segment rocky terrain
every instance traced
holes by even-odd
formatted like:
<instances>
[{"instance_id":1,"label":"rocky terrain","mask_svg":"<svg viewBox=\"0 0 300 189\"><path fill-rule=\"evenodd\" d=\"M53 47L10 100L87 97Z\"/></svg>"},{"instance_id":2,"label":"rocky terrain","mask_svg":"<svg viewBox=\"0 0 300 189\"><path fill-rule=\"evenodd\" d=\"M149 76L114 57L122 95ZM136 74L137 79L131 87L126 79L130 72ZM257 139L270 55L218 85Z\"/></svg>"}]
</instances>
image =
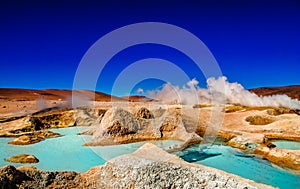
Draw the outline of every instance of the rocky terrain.
<instances>
[{"instance_id":1,"label":"rocky terrain","mask_svg":"<svg viewBox=\"0 0 300 189\"><path fill-rule=\"evenodd\" d=\"M291 150L276 148L271 140L282 139L296 141L300 141L300 121L299 110L276 107L248 107L236 105L213 106L209 104L183 105L167 105L142 97L136 97L127 99L114 97L100 93L96 93L96 101L84 100L84 105L72 107L68 99L72 92L64 90L48 90L44 91L30 90L0 90L0 137L13 137L8 143L12 145L26 145L36 143L51 137L60 137L60 134L51 131L48 129L70 127L78 125L89 127L89 130L81 134L93 135L91 140L84 145L115 145L140 141L169 139L182 141L182 145L175 145L169 148L168 152L184 149L190 145L205 140L207 136L218 136L224 139L228 145L242 150L246 153L251 153L266 159L279 166L300 175L300 150ZM209 188L213 187L228 188L266 188L235 176L199 165L189 164L154 147L147 145L134 154L122 156L108 162L104 166L96 167L83 174L72 172L47 172L28 167L15 168L9 165L0 170L0 186L36 188L36 187L85 188L101 187L106 188L141 188L159 186L167 188ZM31 156L27 154L15 154L16 157L7 157L7 160L19 161L32 160ZM262 95L267 94L268 88L253 91ZM84 96L94 95L89 91L76 91ZM297 91L298 87L290 87L289 94L298 95L290 91ZM166 156L168 161L161 156L157 159L151 153ZM171 182L173 179L179 182Z\"/></svg>"},{"instance_id":2,"label":"rocky terrain","mask_svg":"<svg viewBox=\"0 0 300 189\"><path fill-rule=\"evenodd\" d=\"M0 188L3 189L29 188L35 188L39 189L46 188L77 188L81 182L79 173L73 172L62 172L52 171L54 172L38 170L35 167L27 166L16 168L11 165L0 168Z\"/></svg>"},{"instance_id":3,"label":"rocky terrain","mask_svg":"<svg viewBox=\"0 0 300 189\"><path fill-rule=\"evenodd\" d=\"M37 170L33 167L24 167L16 168L12 166L5 166L0 169L0 184L1 188L87 188L232 188L244 188L255 189L260 188L267 189L272 187L254 182L216 169L206 167L201 165L188 163L175 156L166 152L152 144L146 144L132 154L125 155L112 159L102 166L94 167L85 173L67 172L55 172Z\"/></svg>"},{"instance_id":4,"label":"rocky terrain","mask_svg":"<svg viewBox=\"0 0 300 189\"><path fill-rule=\"evenodd\" d=\"M284 149L274 149L268 141L275 139L300 140L300 118L297 111L282 108L266 107L246 107L234 105L227 105L224 107L218 107L218 116L212 118L212 111L216 111L215 107L209 106L188 106L174 105L162 106L158 103L153 102L149 103L142 102L128 103L121 102L117 104L106 102L100 102L92 108L87 107L52 109L45 111L38 111L29 115L9 120L3 120L0 124L0 136L5 137L15 137L8 143L18 145L23 145L35 143L50 137L56 137L60 135L52 132L47 129L67 127L78 125L84 126L91 126L89 131L81 134L93 134L92 140L86 143L86 145L111 145L128 143L149 140L156 140L173 139L183 141L182 145L171 147L170 151L180 150L192 144L201 142L203 136L216 135L226 139L228 145L239 148L248 152L257 154L281 166L297 170L300 170L299 163L299 151L295 150L291 151Z\"/></svg>"},{"instance_id":5,"label":"rocky terrain","mask_svg":"<svg viewBox=\"0 0 300 189\"><path fill-rule=\"evenodd\" d=\"M165 110L159 109L153 110L154 114L150 111L143 107L139 109L132 113L124 109L118 107L114 107L106 111L99 124L94 128L93 137L91 141L85 145L105 145L120 144L140 141L149 140L164 140L168 139L179 140L184 141L183 146L174 146L171 150L180 149L190 144L195 143L200 143L203 139L194 132L187 132L187 131L182 121L181 116L180 109L176 108L172 108ZM160 110L164 112L161 114L156 112Z\"/></svg>"},{"instance_id":6,"label":"rocky terrain","mask_svg":"<svg viewBox=\"0 0 300 189\"><path fill-rule=\"evenodd\" d=\"M225 114L224 123L219 133L220 136L228 139L227 145L239 148L250 153L258 154L272 162L284 167L288 167L297 170L299 175L300 165L300 150L291 150L275 148L276 146L272 145L271 141L278 139L297 141L300 141L300 116L295 113L283 113L279 115L272 113L276 110L267 108L264 110L241 111Z\"/></svg>"}]
</instances>

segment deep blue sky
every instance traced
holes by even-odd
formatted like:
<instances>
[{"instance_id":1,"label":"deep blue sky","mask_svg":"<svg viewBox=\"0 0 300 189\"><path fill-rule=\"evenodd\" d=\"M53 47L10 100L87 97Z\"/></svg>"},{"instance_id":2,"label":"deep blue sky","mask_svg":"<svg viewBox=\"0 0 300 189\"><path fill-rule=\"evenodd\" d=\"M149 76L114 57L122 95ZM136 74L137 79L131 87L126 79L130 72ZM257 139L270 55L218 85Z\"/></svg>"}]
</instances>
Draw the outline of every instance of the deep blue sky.
<instances>
[{"instance_id":1,"label":"deep blue sky","mask_svg":"<svg viewBox=\"0 0 300 189\"><path fill-rule=\"evenodd\" d=\"M194 34L204 42L215 56L224 74L231 81L237 81L247 88L251 88L263 86L275 86L300 84L300 1L279 0L262 1L258 0L246 1L200 1L86 1L19 1L9 0L0 2L0 62L1 66L0 81L0 87L44 89L48 88L71 89L75 72L82 57L92 44L101 37L113 30L126 25L141 22L163 22L176 25L185 29ZM140 59L151 57L156 57L166 59L180 66L192 78L196 77L200 81L200 85L204 87L204 79L191 60L173 49L157 45L140 45L125 50L116 55L108 64L99 79L97 90L110 93L112 83L119 72L129 64ZM148 89L155 88L161 83L147 81L139 86Z\"/></svg>"}]
</instances>

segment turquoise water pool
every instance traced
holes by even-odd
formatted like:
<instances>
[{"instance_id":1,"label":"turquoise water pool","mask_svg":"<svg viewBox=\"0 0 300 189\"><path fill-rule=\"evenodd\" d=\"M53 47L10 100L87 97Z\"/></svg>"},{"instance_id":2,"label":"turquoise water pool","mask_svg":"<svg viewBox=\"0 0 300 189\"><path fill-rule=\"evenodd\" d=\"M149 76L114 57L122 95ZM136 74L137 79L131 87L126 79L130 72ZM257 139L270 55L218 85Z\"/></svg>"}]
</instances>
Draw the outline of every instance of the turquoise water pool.
<instances>
[{"instance_id":1,"label":"turquoise water pool","mask_svg":"<svg viewBox=\"0 0 300 189\"><path fill-rule=\"evenodd\" d=\"M253 180L257 182L263 183L284 189L300 189L300 176L295 175L281 169L273 167L269 161L258 158L253 155L243 153L235 149L228 146L222 145L213 145L201 144L199 145L194 145L181 152L176 152L180 157L187 161L201 164L223 170L227 172L231 173Z\"/></svg>"},{"instance_id":2,"label":"turquoise water pool","mask_svg":"<svg viewBox=\"0 0 300 189\"><path fill-rule=\"evenodd\" d=\"M62 170L84 172L91 168L91 167L104 164L109 159L125 154L132 153L146 142L109 146L95 146L93 147L81 146L85 143L92 137L91 136L79 135L76 134L89 128L85 127L68 127L70 128L50 129L55 132L58 132L65 136L54 138L50 138L35 144L27 145L11 145L6 143L14 138L0 138L0 166L11 164L16 166L31 165L43 170ZM39 159L39 163L35 164L24 164L7 162L3 159L11 156L24 153L34 155ZM169 146L181 142L172 140L170 141L153 141L151 142L163 148L167 149Z\"/></svg>"},{"instance_id":3,"label":"turquoise water pool","mask_svg":"<svg viewBox=\"0 0 300 189\"><path fill-rule=\"evenodd\" d=\"M102 146L86 147L81 145L90 140L90 136L78 135L76 134L83 131L88 127L70 127L72 128L52 129L52 131L58 132L65 136L54 138L50 138L35 144L22 146L6 144L14 138L0 138L0 166L11 164L16 166L31 165L43 170L62 170L84 172L94 166L103 164L108 160L117 156L133 152L146 142L141 142L121 145L107 146ZM218 145L212 145L203 144L192 146L183 151L175 153L187 161L198 163L226 171L253 180L285 189L293 189L300 188L300 177L283 170L273 167L268 161L257 158L252 155L242 153L228 146ZM23 153L35 155L40 161L38 164L20 164L5 162L4 158ZM163 148L167 149L172 145L180 143L180 141L168 140L170 141L150 141Z\"/></svg>"},{"instance_id":4,"label":"turquoise water pool","mask_svg":"<svg viewBox=\"0 0 300 189\"><path fill-rule=\"evenodd\" d=\"M300 143L299 141L295 141L281 140L275 140L277 141L272 141L272 143L276 145L276 148L281 148L291 150L300 150Z\"/></svg>"},{"instance_id":5,"label":"turquoise water pool","mask_svg":"<svg viewBox=\"0 0 300 189\"><path fill-rule=\"evenodd\" d=\"M50 138L35 144L27 145L10 145L6 143L14 138L0 138L0 142L1 144L0 148L1 152L0 162L0 166L11 164L16 166L27 165L33 165L40 169L45 170L69 170L80 171L82 172L88 170L88 168L97 165L105 164L105 160L95 153L89 148L82 146L89 137L78 136L77 133L87 128L83 127L74 127L70 128L54 129L52 130L60 133L66 136L54 138ZM34 155L39 159L39 163L35 164L23 164L7 162L4 159L4 158L23 153Z\"/></svg>"}]
</instances>

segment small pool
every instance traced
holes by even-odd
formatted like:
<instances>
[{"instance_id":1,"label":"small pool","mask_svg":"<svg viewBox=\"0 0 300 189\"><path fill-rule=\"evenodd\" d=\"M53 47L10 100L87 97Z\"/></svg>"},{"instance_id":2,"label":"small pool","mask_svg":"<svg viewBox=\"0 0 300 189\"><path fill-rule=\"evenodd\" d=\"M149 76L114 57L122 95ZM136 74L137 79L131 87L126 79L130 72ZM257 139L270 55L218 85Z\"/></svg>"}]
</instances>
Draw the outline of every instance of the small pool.
<instances>
[{"instance_id":1,"label":"small pool","mask_svg":"<svg viewBox=\"0 0 300 189\"><path fill-rule=\"evenodd\" d=\"M15 166L30 165L36 166L38 169L47 170L63 170L76 171L83 172L88 170L88 167L104 164L105 160L101 157L95 153L89 148L82 146L88 138L87 136L81 136L77 135L78 132L83 131L87 127L69 127L71 128L51 129L55 132L58 132L65 136L54 138L50 138L34 144L28 145L11 145L6 143L14 138L0 138L0 149L1 153L0 158L0 166L11 164ZM33 164L24 164L7 162L3 159L18 154L30 154L35 156L39 159L39 163Z\"/></svg>"},{"instance_id":2,"label":"small pool","mask_svg":"<svg viewBox=\"0 0 300 189\"><path fill-rule=\"evenodd\" d=\"M215 145L201 144L199 145L194 145L190 147L185 150L175 153L188 162L192 162L201 164L223 170L227 172L235 174L255 181L261 183L263 183L284 189L300 189L300 176L295 175L288 172L284 170L273 167L269 161L258 158L251 154L247 154L243 153L236 149L228 146L222 145Z\"/></svg>"},{"instance_id":3,"label":"small pool","mask_svg":"<svg viewBox=\"0 0 300 189\"><path fill-rule=\"evenodd\" d=\"M95 146L91 147L81 146L88 141L92 137L85 135L78 135L76 134L89 128L87 127L82 127L79 126L75 127L54 129L51 130L59 133L65 136L54 138L50 138L34 144L28 145L11 145L6 143L14 139L12 138L0 138L0 166L11 164L15 166L30 165L36 166L38 169L47 170L74 171L84 172L90 169L91 167L104 164L107 160L125 154L132 153L144 144L146 142L141 142L110 146ZM19 154L30 154L35 156L39 159L39 163L33 164L26 164L6 162L4 159L11 156ZM163 141L149 141L163 148L168 149L172 145L180 143L180 141L168 140Z\"/></svg>"},{"instance_id":4,"label":"small pool","mask_svg":"<svg viewBox=\"0 0 300 189\"><path fill-rule=\"evenodd\" d=\"M271 142L275 145L276 145L276 148L281 148L291 150L300 150L300 142L298 141L281 140L280 140L276 140Z\"/></svg>"}]
</instances>

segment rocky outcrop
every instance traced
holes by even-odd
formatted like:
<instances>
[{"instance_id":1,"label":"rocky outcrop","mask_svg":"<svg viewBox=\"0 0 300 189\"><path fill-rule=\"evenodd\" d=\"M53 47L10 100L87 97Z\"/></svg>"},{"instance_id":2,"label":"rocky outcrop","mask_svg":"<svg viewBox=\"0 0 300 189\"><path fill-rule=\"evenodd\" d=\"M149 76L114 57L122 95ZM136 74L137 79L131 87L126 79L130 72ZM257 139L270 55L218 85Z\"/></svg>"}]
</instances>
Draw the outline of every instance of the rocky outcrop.
<instances>
[{"instance_id":1,"label":"rocky outcrop","mask_svg":"<svg viewBox=\"0 0 300 189\"><path fill-rule=\"evenodd\" d=\"M274 122L274 119L264 116L254 115L256 116L248 116L245 120L251 124L252 125L266 125L271 123Z\"/></svg>"},{"instance_id":2,"label":"rocky outcrop","mask_svg":"<svg viewBox=\"0 0 300 189\"><path fill-rule=\"evenodd\" d=\"M132 154L121 156L111 160L103 166L93 168L83 175L86 181L84 184L87 188L93 187L100 188L250 188L272 188L272 187L254 182L228 173L200 165L187 163L176 156L169 154L152 144L146 144Z\"/></svg>"},{"instance_id":3,"label":"rocky outcrop","mask_svg":"<svg viewBox=\"0 0 300 189\"><path fill-rule=\"evenodd\" d=\"M158 118L162 116L163 116L166 111L167 110L160 107L159 108L152 110L151 113L152 113L154 118Z\"/></svg>"},{"instance_id":4,"label":"rocky outcrop","mask_svg":"<svg viewBox=\"0 0 300 189\"><path fill-rule=\"evenodd\" d=\"M57 133L47 130L42 130L38 131L31 132L25 133L21 133L24 135L22 135L17 138L13 140L8 142L8 144L19 145L24 145L33 144L41 141L47 138L57 137L62 136L58 133Z\"/></svg>"},{"instance_id":5,"label":"rocky outcrop","mask_svg":"<svg viewBox=\"0 0 300 189\"><path fill-rule=\"evenodd\" d=\"M154 118L153 114L146 108L143 107L139 109L135 114L135 115L137 118L150 119Z\"/></svg>"},{"instance_id":6,"label":"rocky outcrop","mask_svg":"<svg viewBox=\"0 0 300 189\"><path fill-rule=\"evenodd\" d=\"M184 124L183 119L184 116L182 114L181 109L177 108L171 108L166 111L165 115L164 115L160 118L158 122L156 122L158 128L161 134L161 138L166 139L179 139L184 141L185 140L190 137L186 137L192 133L188 133Z\"/></svg>"},{"instance_id":7,"label":"rocky outcrop","mask_svg":"<svg viewBox=\"0 0 300 189\"><path fill-rule=\"evenodd\" d=\"M28 116L20 119L0 124L0 136L3 137L14 137L23 135L28 133L29 132L33 132L51 128L60 128L74 126L75 124L74 112L72 111L64 111L60 112L51 112L43 113L39 115Z\"/></svg>"},{"instance_id":8,"label":"rocky outcrop","mask_svg":"<svg viewBox=\"0 0 300 189\"><path fill-rule=\"evenodd\" d=\"M30 116L19 119L3 123L0 123L0 136L3 137L11 137L20 136L17 134L24 132L28 132L32 129L30 128L28 128Z\"/></svg>"},{"instance_id":9,"label":"rocky outcrop","mask_svg":"<svg viewBox=\"0 0 300 189\"><path fill-rule=\"evenodd\" d=\"M9 144L20 145L25 145L32 144L42 141L40 140L44 140L44 138L42 137L40 137L32 135L25 135L21 136L7 143Z\"/></svg>"},{"instance_id":10,"label":"rocky outcrop","mask_svg":"<svg viewBox=\"0 0 300 189\"><path fill-rule=\"evenodd\" d=\"M112 108L106 112L103 118L102 118L100 126L104 135L119 136L136 133L139 129L139 124L137 121L130 112L127 111L120 108Z\"/></svg>"},{"instance_id":11,"label":"rocky outcrop","mask_svg":"<svg viewBox=\"0 0 300 189\"><path fill-rule=\"evenodd\" d=\"M0 188L3 189L29 188L43 189L44 188L78 188L82 181L80 180L81 178L78 173L74 172L67 172L47 171L37 170L35 167L25 166L17 168L13 166L10 165L0 168Z\"/></svg>"},{"instance_id":12,"label":"rocky outcrop","mask_svg":"<svg viewBox=\"0 0 300 189\"><path fill-rule=\"evenodd\" d=\"M39 161L35 156L26 154L19 154L19 155L8 157L10 158L5 158L5 161L17 163L38 163Z\"/></svg>"},{"instance_id":13,"label":"rocky outcrop","mask_svg":"<svg viewBox=\"0 0 300 189\"><path fill-rule=\"evenodd\" d=\"M50 128L60 128L74 126L76 122L74 115L74 111L70 110L72 111L65 111L57 113L52 113L50 112L45 114L33 116L29 119L30 124L29 126L34 130L38 130Z\"/></svg>"},{"instance_id":14,"label":"rocky outcrop","mask_svg":"<svg viewBox=\"0 0 300 189\"><path fill-rule=\"evenodd\" d=\"M10 165L6 166L5 166L1 168L0 169L0 188L3 189L14 189L18 188L18 187L24 180L28 180L29 179L26 175L26 174L22 172L17 170L14 166Z\"/></svg>"},{"instance_id":15,"label":"rocky outcrop","mask_svg":"<svg viewBox=\"0 0 300 189\"><path fill-rule=\"evenodd\" d=\"M84 145L108 145L128 143L149 140L157 140L168 139L181 140L187 142L182 144L182 146L176 146L176 149L181 149L191 144L202 142L202 138L193 132L190 133L186 131L186 129L182 121L181 116L177 109L171 109L167 110L164 114L157 118L151 115L151 112L145 108L142 108L138 110L139 113L135 116L129 112L123 109L119 108L110 108L105 114L102 119L100 125L96 129L93 135L92 140Z\"/></svg>"},{"instance_id":16,"label":"rocky outcrop","mask_svg":"<svg viewBox=\"0 0 300 189\"><path fill-rule=\"evenodd\" d=\"M47 130L50 128L58 128L74 126L75 124L75 120L74 111L68 109L66 110L52 110L48 112L40 112L33 115L28 116L18 119L10 121L4 123L0 123L0 137L18 137L8 143L10 144L21 145L33 144L41 141L47 138L56 137L61 135L57 133Z\"/></svg>"},{"instance_id":17,"label":"rocky outcrop","mask_svg":"<svg viewBox=\"0 0 300 189\"><path fill-rule=\"evenodd\" d=\"M262 145L261 145L255 149L255 153L260 155L264 158L269 160L269 161L277 164L283 166L296 170L300 171L300 150L291 150L274 148L270 148L266 146Z\"/></svg>"},{"instance_id":18,"label":"rocky outcrop","mask_svg":"<svg viewBox=\"0 0 300 189\"><path fill-rule=\"evenodd\" d=\"M108 109L94 109L87 107L79 107L74 110L74 116L76 121L76 125L79 126L91 126L99 124L102 118L107 110Z\"/></svg>"},{"instance_id":19,"label":"rocky outcrop","mask_svg":"<svg viewBox=\"0 0 300 189\"><path fill-rule=\"evenodd\" d=\"M243 133L243 134L236 136L232 138L228 141L225 143L233 147L235 147L248 152L254 152L255 148L260 144L262 144L264 143L266 139L264 134L250 133Z\"/></svg>"},{"instance_id":20,"label":"rocky outcrop","mask_svg":"<svg viewBox=\"0 0 300 189\"><path fill-rule=\"evenodd\" d=\"M127 143L146 140L150 138L149 134L144 134L138 133L140 130L140 124L134 116L129 112L123 109L114 107L108 110L105 114L101 120L100 125L91 128L90 130L93 134L92 140L84 145L109 145ZM83 134L87 134L90 132L85 132Z\"/></svg>"}]
</instances>

